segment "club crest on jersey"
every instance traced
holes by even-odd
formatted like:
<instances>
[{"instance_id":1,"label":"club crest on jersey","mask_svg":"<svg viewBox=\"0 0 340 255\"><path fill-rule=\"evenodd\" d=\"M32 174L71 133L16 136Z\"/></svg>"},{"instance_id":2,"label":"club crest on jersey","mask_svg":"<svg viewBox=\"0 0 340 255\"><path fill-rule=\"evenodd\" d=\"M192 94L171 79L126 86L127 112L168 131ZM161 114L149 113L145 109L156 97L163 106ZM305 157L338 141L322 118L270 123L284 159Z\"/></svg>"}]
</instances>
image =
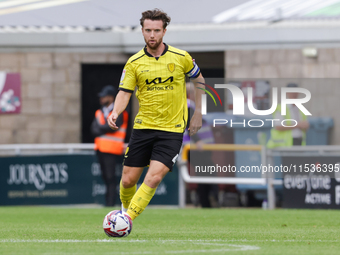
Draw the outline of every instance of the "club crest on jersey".
<instances>
[{"instance_id":1,"label":"club crest on jersey","mask_svg":"<svg viewBox=\"0 0 340 255\"><path fill-rule=\"evenodd\" d=\"M172 73L174 72L175 68L175 64L173 63L169 63L167 66L169 71Z\"/></svg>"}]
</instances>

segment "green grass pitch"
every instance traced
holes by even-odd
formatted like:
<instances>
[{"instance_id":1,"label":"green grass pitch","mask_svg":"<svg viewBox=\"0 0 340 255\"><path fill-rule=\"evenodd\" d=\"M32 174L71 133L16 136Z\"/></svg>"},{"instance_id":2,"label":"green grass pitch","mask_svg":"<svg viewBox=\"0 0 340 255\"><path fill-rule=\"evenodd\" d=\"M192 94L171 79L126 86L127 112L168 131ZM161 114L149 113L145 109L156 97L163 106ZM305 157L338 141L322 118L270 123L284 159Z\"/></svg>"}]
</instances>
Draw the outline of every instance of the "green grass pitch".
<instances>
[{"instance_id":1,"label":"green grass pitch","mask_svg":"<svg viewBox=\"0 0 340 255\"><path fill-rule=\"evenodd\" d=\"M114 208L79 208L57 207L0 207L0 254L126 254L257 254L340 254L340 222L339 211L333 210L288 210L280 209L273 211L266 211L259 209L159 209L147 208L142 215L135 220L132 233L126 238L110 238L105 235L102 228L103 217Z\"/></svg>"}]
</instances>

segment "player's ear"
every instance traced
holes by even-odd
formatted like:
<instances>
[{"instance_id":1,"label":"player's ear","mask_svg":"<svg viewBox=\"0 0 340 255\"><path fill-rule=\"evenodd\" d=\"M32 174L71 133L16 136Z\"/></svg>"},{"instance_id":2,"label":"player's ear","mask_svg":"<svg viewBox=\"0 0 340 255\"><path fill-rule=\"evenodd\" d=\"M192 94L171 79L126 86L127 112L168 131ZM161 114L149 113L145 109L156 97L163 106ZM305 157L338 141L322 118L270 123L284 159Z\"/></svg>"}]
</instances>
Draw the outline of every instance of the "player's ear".
<instances>
[{"instance_id":1,"label":"player's ear","mask_svg":"<svg viewBox=\"0 0 340 255\"><path fill-rule=\"evenodd\" d=\"M164 28L163 34L165 34L167 30L168 29Z\"/></svg>"}]
</instances>

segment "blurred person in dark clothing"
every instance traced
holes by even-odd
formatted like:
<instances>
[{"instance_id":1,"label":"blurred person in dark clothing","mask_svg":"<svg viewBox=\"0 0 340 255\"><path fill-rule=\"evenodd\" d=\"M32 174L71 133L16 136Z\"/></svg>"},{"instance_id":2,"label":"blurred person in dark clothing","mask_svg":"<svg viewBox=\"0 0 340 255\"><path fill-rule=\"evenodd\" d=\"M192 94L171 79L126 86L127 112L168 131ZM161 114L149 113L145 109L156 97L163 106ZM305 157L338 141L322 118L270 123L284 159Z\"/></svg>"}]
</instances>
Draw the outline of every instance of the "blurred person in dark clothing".
<instances>
[{"instance_id":1,"label":"blurred person in dark clothing","mask_svg":"<svg viewBox=\"0 0 340 255\"><path fill-rule=\"evenodd\" d=\"M125 110L119 117L116 123L120 128L117 130L112 130L109 126L107 120L111 113L114 105L116 91L114 87L110 85L106 85L98 95L101 107L101 108L96 111L94 120L91 125L91 131L95 138L95 148L101 170L102 177L106 185L106 194L105 198L106 202L106 206L114 206L116 198L116 172L115 174L116 166L117 156L123 154L124 148L124 140L126 136L126 132L128 123L128 114Z\"/></svg>"},{"instance_id":2,"label":"blurred person in dark clothing","mask_svg":"<svg viewBox=\"0 0 340 255\"><path fill-rule=\"evenodd\" d=\"M214 144L215 142L212 130L209 124L202 118L202 126L200 130L193 136L189 136L188 128L190 123L188 123L183 138L183 145L190 143L195 144L198 148L198 150L193 150L189 152L189 163L191 168L193 167L193 163L200 166L209 166L213 165L212 158L212 151L204 151L201 147L205 144ZM213 194L218 192L218 186L215 184L203 184L201 183L196 185L194 184L189 185L189 189L192 190L197 187L197 193L199 200L199 202L203 208L207 208L212 207L211 200L210 198L215 196ZM191 99L195 95L194 87L190 85L190 81L186 84L187 92L188 119L192 119L191 118L195 110L195 103ZM197 204L194 193L190 194L194 204ZM200 176L205 175L201 173ZM209 173L207 176L211 176Z\"/></svg>"}]
</instances>

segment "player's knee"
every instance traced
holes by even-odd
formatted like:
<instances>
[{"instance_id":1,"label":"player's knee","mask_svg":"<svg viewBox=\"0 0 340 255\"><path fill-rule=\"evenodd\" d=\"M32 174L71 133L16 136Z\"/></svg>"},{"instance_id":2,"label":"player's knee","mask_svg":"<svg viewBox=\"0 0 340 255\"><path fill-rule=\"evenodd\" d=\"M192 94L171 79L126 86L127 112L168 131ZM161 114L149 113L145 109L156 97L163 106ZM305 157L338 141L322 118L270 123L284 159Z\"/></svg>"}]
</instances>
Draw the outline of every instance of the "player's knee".
<instances>
[{"instance_id":1,"label":"player's knee","mask_svg":"<svg viewBox=\"0 0 340 255\"><path fill-rule=\"evenodd\" d=\"M126 176L122 178L122 184L124 188L129 188L133 187L136 183L130 178L127 176Z\"/></svg>"},{"instance_id":2,"label":"player's knee","mask_svg":"<svg viewBox=\"0 0 340 255\"><path fill-rule=\"evenodd\" d=\"M162 176L156 175L149 177L146 184L152 188L154 188L158 186L162 180L163 179Z\"/></svg>"}]
</instances>

